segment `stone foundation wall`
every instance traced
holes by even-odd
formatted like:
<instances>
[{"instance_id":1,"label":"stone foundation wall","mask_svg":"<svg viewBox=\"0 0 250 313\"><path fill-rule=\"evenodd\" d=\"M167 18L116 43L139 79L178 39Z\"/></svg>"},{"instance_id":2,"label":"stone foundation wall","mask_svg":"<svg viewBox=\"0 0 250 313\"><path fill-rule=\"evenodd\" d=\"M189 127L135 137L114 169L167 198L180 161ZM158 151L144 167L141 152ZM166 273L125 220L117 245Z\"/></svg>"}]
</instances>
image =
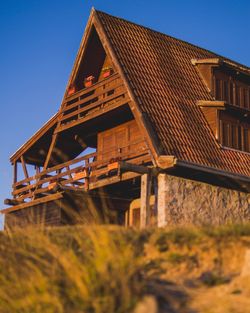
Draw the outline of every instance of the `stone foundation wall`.
<instances>
[{"instance_id":1,"label":"stone foundation wall","mask_svg":"<svg viewBox=\"0 0 250 313\"><path fill-rule=\"evenodd\" d=\"M198 225L211 224L215 225L234 222L238 223L250 221L250 194L236 191L203 183L163 174L158 175L158 225L161 226L177 224L194 224Z\"/></svg>"}]
</instances>

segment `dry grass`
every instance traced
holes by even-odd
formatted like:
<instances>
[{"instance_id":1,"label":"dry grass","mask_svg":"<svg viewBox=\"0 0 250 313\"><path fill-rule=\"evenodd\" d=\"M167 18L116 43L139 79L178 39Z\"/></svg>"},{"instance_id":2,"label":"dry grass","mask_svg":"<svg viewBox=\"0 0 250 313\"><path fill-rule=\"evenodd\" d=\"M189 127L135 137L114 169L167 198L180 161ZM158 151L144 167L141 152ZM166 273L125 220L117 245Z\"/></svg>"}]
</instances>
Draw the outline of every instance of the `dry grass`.
<instances>
[{"instance_id":1,"label":"dry grass","mask_svg":"<svg viewBox=\"0 0 250 313\"><path fill-rule=\"evenodd\" d=\"M248 267L250 246L250 225L232 225L213 229L205 228L199 229L195 228L149 229L145 231L139 231L111 226L66 227L47 230L30 228L12 233L0 233L0 313L11 313L15 312L28 313L55 313L127 313L131 312L142 313L171 312L234 313L250 313L250 271Z\"/></svg>"},{"instance_id":2,"label":"dry grass","mask_svg":"<svg viewBox=\"0 0 250 313\"><path fill-rule=\"evenodd\" d=\"M127 243L121 232L118 229L115 238L111 234L111 230L100 227L64 228L46 232L30 229L24 232L18 232L11 235L1 234L0 243L0 286L0 312L28 312L94 312L98 313L113 312L129 312L140 296L142 285L140 281L140 274L142 270L141 258L135 255L135 248Z\"/></svg>"}]
</instances>

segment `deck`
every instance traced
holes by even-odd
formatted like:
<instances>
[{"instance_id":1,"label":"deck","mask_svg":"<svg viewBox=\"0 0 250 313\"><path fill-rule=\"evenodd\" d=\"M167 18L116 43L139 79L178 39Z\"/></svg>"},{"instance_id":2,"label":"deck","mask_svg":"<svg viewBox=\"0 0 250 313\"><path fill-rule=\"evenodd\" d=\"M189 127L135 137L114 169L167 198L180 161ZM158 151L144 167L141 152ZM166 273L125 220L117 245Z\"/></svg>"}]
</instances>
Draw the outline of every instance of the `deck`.
<instances>
[{"instance_id":1,"label":"deck","mask_svg":"<svg viewBox=\"0 0 250 313\"><path fill-rule=\"evenodd\" d=\"M26 204L28 201L32 206L32 201L36 203L39 198L40 202L42 198L57 193L61 187L66 187L76 190L81 190L88 191L108 184L117 182L135 176L131 170L130 175L121 171L121 163L127 162L127 163L136 165L149 164L151 160L148 149L143 143L144 141L140 139L121 149L118 157L99 161L97 152L92 153L49 168L40 172L35 175L19 181L13 184L13 192L12 190L13 199L17 205ZM136 147L140 146L140 151L136 151L132 148L134 144ZM112 155L113 150L110 150L110 155Z\"/></svg>"}]
</instances>

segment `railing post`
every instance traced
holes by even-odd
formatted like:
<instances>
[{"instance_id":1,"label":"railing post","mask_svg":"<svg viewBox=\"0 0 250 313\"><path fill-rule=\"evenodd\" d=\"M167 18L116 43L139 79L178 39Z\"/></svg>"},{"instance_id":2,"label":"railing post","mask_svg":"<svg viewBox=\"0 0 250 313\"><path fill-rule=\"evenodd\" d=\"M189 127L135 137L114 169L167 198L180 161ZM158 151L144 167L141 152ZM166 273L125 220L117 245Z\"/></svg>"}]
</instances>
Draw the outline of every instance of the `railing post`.
<instances>
[{"instance_id":1,"label":"railing post","mask_svg":"<svg viewBox=\"0 0 250 313\"><path fill-rule=\"evenodd\" d=\"M17 162L15 161L13 165L13 183L14 185L17 181Z\"/></svg>"},{"instance_id":2,"label":"railing post","mask_svg":"<svg viewBox=\"0 0 250 313\"><path fill-rule=\"evenodd\" d=\"M168 188L167 183L168 185L167 179L167 175L164 173L160 173L157 178L158 182L157 207L157 223L158 227L164 227L166 224L166 212L167 206L166 202L167 200Z\"/></svg>"},{"instance_id":3,"label":"railing post","mask_svg":"<svg viewBox=\"0 0 250 313\"><path fill-rule=\"evenodd\" d=\"M88 157L85 161L85 168L87 176L85 178L85 182L84 187L87 192L89 189L89 159Z\"/></svg>"},{"instance_id":4,"label":"railing post","mask_svg":"<svg viewBox=\"0 0 250 313\"><path fill-rule=\"evenodd\" d=\"M13 165L13 185L16 184L17 180L17 162L15 161ZM13 187L13 191L15 191L16 187L14 185ZM14 195L14 198L16 198L16 195Z\"/></svg>"},{"instance_id":5,"label":"railing post","mask_svg":"<svg viewBox=\"0 0 250 313\"><path fill-rule=\"evenodd\" d=\"M141 197L140 220L140 228L144 228L149 225L150 221L150 205L151 185L151 173L147 174L143 174L141 177Z\"/></svg>"}]
</instances>

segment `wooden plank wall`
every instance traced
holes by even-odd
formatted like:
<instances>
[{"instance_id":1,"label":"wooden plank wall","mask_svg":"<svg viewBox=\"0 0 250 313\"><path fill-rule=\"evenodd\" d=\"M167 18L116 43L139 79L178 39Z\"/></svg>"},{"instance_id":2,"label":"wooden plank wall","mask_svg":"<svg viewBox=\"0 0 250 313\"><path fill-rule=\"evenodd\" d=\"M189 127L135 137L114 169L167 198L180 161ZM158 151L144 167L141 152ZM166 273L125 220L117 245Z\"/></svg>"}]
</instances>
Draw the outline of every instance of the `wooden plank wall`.
<instances>
[{"instance_id":1,"label":"wooden plank wall","mask_svg":"<svg viewBox=\"0 0 250 313\"><path fill-rule=\"evenodd\" d=\"M125 224L125 212L130 205L131 199L121 198L100 192L89 193L82 191L76 191L68 190L63 195L63 199L40 204L35 206L31 206L27 208L11 212L5 215L5 229L11 229L19 227L24 227L30 225L37 226L41 225L48 226L55 226L79 224L102 223Z\"/></svg>"}]
</instances>

